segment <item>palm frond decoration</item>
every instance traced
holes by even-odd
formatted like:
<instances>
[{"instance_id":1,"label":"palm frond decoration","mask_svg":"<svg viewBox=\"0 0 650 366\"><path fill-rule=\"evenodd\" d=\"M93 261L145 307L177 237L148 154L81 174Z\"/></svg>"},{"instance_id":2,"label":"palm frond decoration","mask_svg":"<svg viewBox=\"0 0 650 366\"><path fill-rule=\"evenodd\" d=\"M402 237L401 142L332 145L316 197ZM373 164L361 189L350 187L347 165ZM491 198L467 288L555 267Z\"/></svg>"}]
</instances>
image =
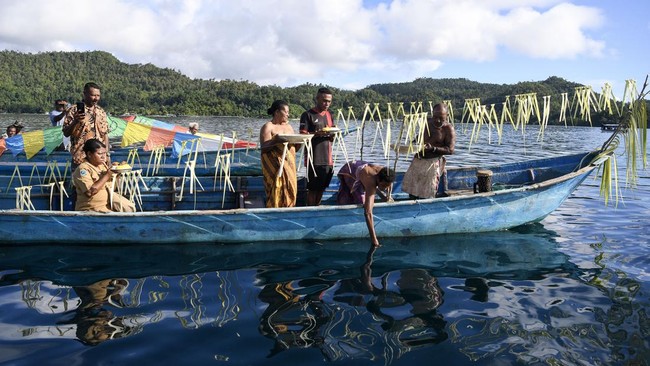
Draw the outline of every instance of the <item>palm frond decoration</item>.
<instances>
[{"instance_id":1,"label":"palm frond decoration","mask_svg":"<svg viewBox=\"0 0 650 366\"><path fill-rule=\"evenodd\" d=\"M495 107L495 104L491 104L488 113L488 117L487 117L490 122L490 126L491 125L493 124L496 129L498 138L498 144L502 144L501 143L503 132L503 120L500 120L497 115Z\"/></svg>"},{"instance_id":2,"label":"palm frond decoration","mask_svg":"<svg viewBox=\"0 0 650 366\"><path fill-rule=\"evenodd\" d=\"M566 91L565 93L561 93L561 109L559 118L559 122L564 122L565 127L567 127L566 114L569 104L568 98L568 94Z\"/></svg>"},{"instance_id":3,"label":"palm frond decoration","mask_svg":"<svg viewBox=\"0 0 650 366\"><path fill-rule=\"evenodd\" d=\"M619 116L621 115L621 111L620 111L616 102L616 99L613 93L612 87L610 83L605 83L602 88L600 97L598 102L600 110L608 111L611 116L613 114L612 103L613 101L614 109L616 110L616 114Z\"/></svg>"},{"instance_id":4,"label":"palm frond decoration","mask_svg":"<svg viewBox=\"0 0 650 366\"><path fill-rule=\"evenodd\" d=\"M448 111L448 115L450 123L455 124L454 121L454 112L452 102L451 100L443 100L442 103L447 106ZM431 114L433 114L433 109L431 109Z\"/></svg>"},{"instance_id":5,"label":"palm frond decoration","mask_svg":"<svg viewBox=\"0 0 650 366\"><path fill-rule=\"evenodd\" d=\"M510 96L506 96L504 101L502 104L502 110L500 119L499 123L500 123L502 127L506 122L508 122L516 129L514 121L512 115L510 101Z\"/></svg>"},{"instance_id":6,"label":"palm frond decoration","mask_svg":"<svg viewBox=\"0 0 650 366\"><path fill-rule=\"evenodd\" d=\"M580 113L580 119L589 122L590 126L592 125L591 116L591 109L593 109L597 112L600 111L599 106L598 100L591 86L585 86L581 87L576 87L571 109L574 110L573 118L575 119L578 113Z\"/></svg>"},{"instance_id":7,"label":"palm frond decoration","mask_svg":"<svg viewBox=\"0 0 650 366\"><path fill-rule=\"evenodd\" d=\"M609 138L605 141L600 150L600 154L594 159L607 159L598 170L602 169L600 194L605 197L605 205L612 196L612 179L614 184L616 205L620 196L618 184L617 166L614 151L623 143L627 160L626 171L626 186L635 187L638 179L637 161L641 160L644 170L647 166L647 133L648 121L646 97L650 91L645 91L649 84L647 75L644 84L640 92L637 92L635 80L627 80L625 90L621 118L617 127Z\"/></svg>"},{"instance_id":8,"label":"palm frond decoration","mask_svg":"<svg viewBox=\"0 0 650 366\"><path fill-rule=\"evenodd\" d=\"M478 111L480 111L480 104L481 106L480 98L470 98L466 99L463 107L463 111L460 122L462 127L466 121L468 125L471 122L476 123L479 119ZM466 132L467 128L463 128L463 132Z\"/></svg>"},{"instance_id":9,"label":"palm frond decoration","mask_svg":"<svg viewBox=\"0 0 650 366\"><path fill-rule=\"evenodd\" d=\"M542 116L540 122L540 128L538 134L538 141L542 141L544 136L544 132L547 126L548 126L548 122L550 117L550 106L551 96L549 95L547 96L543 96L543 109Z\"/></svg>"}]
</instances>

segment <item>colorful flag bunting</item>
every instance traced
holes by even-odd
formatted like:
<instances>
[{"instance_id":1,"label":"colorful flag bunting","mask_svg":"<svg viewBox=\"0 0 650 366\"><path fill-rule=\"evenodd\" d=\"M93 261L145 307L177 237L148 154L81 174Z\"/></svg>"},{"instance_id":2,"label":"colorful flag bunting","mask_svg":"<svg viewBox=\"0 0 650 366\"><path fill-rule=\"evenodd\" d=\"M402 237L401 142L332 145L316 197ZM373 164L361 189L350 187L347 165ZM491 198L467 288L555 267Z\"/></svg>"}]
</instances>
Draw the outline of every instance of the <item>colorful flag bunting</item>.
<instances>
[{"instance_id":1,"label":"colorful flag bunting","mask_svg":"<svg viewBox=\"0 0 650 366\"><path fill-rule=\"evenodd\" d=\"M254 147L256 144L245 141L234 141L230 138L212 134L202 133L195 135L190 134L185 126L173 124L141 116L130 116L126 119L108 116L109 130L109 137L113 138L122 137L121 146L125 147L143 143L145 152L160 146L172 147L172 157L176 158L197 151L216 151L223 148L240 147ZM43 149L48 156L64 141L61 127L57 126L43 130L26 132L10 138L0 140L0 154L9 149L14 156L24 152L29 160Z\"/></svg>"},{"instance_id":2,"label":"colorful flag bunting","mask_svg":"<svg viewBox=\"0 0 650 366\"><path fill-rule=\"evenodd\" d=\"M8 138L4 139L6 144L7 149L11 151L12 155L15 157L20 153L24 151L24 145L23 136L22 134L18 134Z\"/></svg>"},{"instance_id":3,"label":"colorful flag bunting","mask_svg":"<svg viewBox=\"0 0 650 366\"><path fill-rule=\"evenodd\" d=\"M47 155L51 154L56 148L62 144L63 138L63 133L61 127L57 125L57 127L48 128L43 131L43 137L44 141L45 151Z\"/></svg>"},{"instance_id":4,"label":"colorful flag bunting","mask_svg":"<svg viewBox=\"0 0 650 366\"><path fill-rule=\"evenodd\" d=\"M36 131L31 131L23 133L24 148L27 159L33 158L32 157L45 147L44 142L44 134L43 130L38 130Z\"/></svg>"}]
</instances>

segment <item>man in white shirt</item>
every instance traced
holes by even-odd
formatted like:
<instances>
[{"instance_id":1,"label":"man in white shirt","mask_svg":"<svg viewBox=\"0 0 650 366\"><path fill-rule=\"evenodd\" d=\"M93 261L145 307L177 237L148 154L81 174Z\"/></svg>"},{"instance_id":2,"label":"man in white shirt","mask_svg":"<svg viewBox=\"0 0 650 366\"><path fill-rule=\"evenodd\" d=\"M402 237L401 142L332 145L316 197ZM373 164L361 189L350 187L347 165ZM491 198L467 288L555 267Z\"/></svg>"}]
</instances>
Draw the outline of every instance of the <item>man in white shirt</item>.
<instances>
[{"instance_id":1,"label":"man in white shirt","mask_svg":"<svg viewBox=\"0 0 650 366\"><path fill-rule=\"evenodd\" d=\"M49 113L49 117L52 124L52 126L62 126L65 114L65 110L67 109L68 105L66 100L59 99L54 102L55 109ZM70 141L69 137L63 136L63 144L56 149L60 151L63 150L68 150L70 145Z\"/></svg>"}]
</instances>

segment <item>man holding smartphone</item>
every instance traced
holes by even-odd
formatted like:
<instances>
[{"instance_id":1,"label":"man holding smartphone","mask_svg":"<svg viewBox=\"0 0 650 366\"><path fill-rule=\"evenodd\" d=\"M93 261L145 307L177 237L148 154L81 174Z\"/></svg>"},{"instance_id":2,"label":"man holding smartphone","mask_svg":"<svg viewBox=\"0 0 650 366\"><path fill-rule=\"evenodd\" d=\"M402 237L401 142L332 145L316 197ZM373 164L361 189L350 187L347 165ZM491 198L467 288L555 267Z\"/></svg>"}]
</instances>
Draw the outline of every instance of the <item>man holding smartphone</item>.
<instances>
[{"instance_id":1,"label":"man holding smartphone","mask_svg":"<svg viewBox=\"0 0 650 366\"><path fill-rule=\"evenodd\" d=\"M101 98L101 90L100 86L93 82L85 83L83 94L83 100L67 110L62 129L63 133L65 137L70 137L70 150L72 157L72 172L80 164L84 161L85 155L83 148L85 141L94 138L102 141L109 149L109 130L106 112L97 104ZM110 165L110 157L108 162Z\"/></svg>"}]
</instances>

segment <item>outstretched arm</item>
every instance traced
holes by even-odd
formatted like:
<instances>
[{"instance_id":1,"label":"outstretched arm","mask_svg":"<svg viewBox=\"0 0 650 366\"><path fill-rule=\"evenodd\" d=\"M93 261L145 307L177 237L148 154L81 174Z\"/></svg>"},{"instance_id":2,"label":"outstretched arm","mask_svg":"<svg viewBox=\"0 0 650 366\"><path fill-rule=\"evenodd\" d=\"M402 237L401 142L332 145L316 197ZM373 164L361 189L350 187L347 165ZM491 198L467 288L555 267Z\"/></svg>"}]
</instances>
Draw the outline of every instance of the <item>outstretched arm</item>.
<instances>
[{"instance_id":1,"label":"outstretched arm","mask_svg":"<svg viewBox=\"0 0 650 366\"><path fill-rule=\"evenodd\" d=\"M371 242L374 247L380 246L374 227L373 207L374 207L375 194L373 193L366 192L366 196L364 204L364 213L365 219L370 236Z\"/></svg>"},{"instance_id":2,"label":"outstretched arm","mask_svg":"<svg viewBox=\"0 0 650 366\"><path fill-rule=\"evenodd\" d=\"M375 194L377 193L375 176L364 171L359 174L361 175L359 178L364 187L365 191L364 212L365 219L370 236L371 242L374 247L380 246L374 227L374 222L373 211L375 198Z\"/></svg>"}]
</instances>

